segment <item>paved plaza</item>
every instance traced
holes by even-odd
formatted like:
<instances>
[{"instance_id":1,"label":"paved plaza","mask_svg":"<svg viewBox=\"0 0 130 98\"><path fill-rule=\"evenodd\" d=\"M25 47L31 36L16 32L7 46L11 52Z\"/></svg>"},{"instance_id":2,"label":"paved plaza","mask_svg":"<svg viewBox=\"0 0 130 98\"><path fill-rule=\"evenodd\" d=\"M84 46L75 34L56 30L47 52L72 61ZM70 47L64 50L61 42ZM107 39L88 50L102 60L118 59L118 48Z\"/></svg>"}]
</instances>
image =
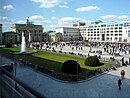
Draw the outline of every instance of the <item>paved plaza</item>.
<instances>
[{"instance_id":1,"label":"paved plaza","mask_svg":"<svg viewBox=\"0 0 130 98\"><path fill-rule=\"evenodd\" d=\"M130 97L130 67L129 64L126 68L125 66L120 68L119 68L116 70L112 70L108 72L102 74L98 76L96 76L87 80L85 80L78 82L67 82L55 79L55 78L48 76L40 72L34 70L28 67L23 67L17 66L16 71L16 77L20 79L36 90L42 93L47 97L65 97L69 98L76 97L114 97ZM120 72L122 69L125 70L126 73L125 78L126 79L122 80L122 88L120 92L118 89L118 80L120 77ZM77 50L73 50L73 51L68 47L65 47L61 50L66 52L69 51L75 52L79 52L85 55L87 55L87 53L89 49L89 47L82 47L85 48L81 51ZM1 56L0 59L1 60L0 64L12 63L13 61L4 57ZM119 60L124 56L126 61L127 60L128 60L129 55L126 55L122 53L121 56L115 57L115 58ZM102 53L104 54L100 55L105 58L109 58L112 56L105 52ZM103 50L102 48L93 48L93 50L100 50L104 51ZM90 53L90 55L95 55L94 53ZM60 46L58 49L57 47L57 51L60 50Z\"/></svg>"},{"instance_id":2,"label":"paved plaza","mask_svg":"<svg viewBox=\"0 0 130 98\"><path fill-rule=\"evenodd\" d=\"M17 69L17 77L19 78L32 87L36 90L44 94L45 96L50 97L86 97L130 97L130 66L126 67L124 67L120 68L115 71L112 71L101 75L97 77L91 79L78 82L70 82L72 83L60 81L53 78L47 76L38 72L36 72L30 69L25 67L23 68ZM125 78L126 79L122 80L122 89L120 92L118 89L118 84L117 82L120 77L120 72L123 68L126 72Z\"/></svg>"},{"instance_id":3,"label":"paved plaza","mask_svg":"<svg viewBox=\"0 0 130 98\"><path fill-rule=\"evenodd\" d=\"M90 52L90 47L86 46L82 46L83 48L83 50L82 50L77 49L76 51L75 46L73 50L71 50L73 49L69 47L71 46L66 46L68 45L64 46L62 49L62 52L68 52L66 53L71 52L72 52L76 54L80 53L84 55L88 56L88 54L91 56L96 55L100 55L97 53L90 53L89 50ZM120 56L116 56L112 55L114 56L108 54L107 52L104 52L103 46L99 46L101 47L92 47L92 51L96 51L95 52L99 50L103 51L102 52L101 58L102 56L102 58L106 58L110 59L110 57L114 57L116 59L121 60L122 57L124 57L125 62L127 60L128 61L130 57L130 54L125 54L124 52L120 52ZM57 51L60 51L61 49L62 48L58 45L56 48L55 45L50 46L53 47L50 49L47 49L52 51L52 48L53 48ZM46 45L44 45L43 49L46 49Z\"/></svg>"},{"instance_id":4,"label":"paved plaza","mask_svg":"<svg viewBox=\"0 0 130 98\"><path fill-rule=\"evenodd\" d=\"M27 67L22 67L18 66L16 72L16 77L17 77L32 87L36 90L44 94L45 96L50 97L87 97L130 97L130 66L118 68L115 72L114 70L103 74L98 76L91 79L85 80L78 82L66 82L59 80L53 78L45 75L45 74L35 71ZM120 91L119 92L117 82L120 77L120 72L123 68L126 72L125 78L126 79L122 80L122 90ZM6 62L6 63L9 62L9 63L13 61L10 60L5 58L1 58L3 59L3 63Z\"/></svg>"}]
</instances>

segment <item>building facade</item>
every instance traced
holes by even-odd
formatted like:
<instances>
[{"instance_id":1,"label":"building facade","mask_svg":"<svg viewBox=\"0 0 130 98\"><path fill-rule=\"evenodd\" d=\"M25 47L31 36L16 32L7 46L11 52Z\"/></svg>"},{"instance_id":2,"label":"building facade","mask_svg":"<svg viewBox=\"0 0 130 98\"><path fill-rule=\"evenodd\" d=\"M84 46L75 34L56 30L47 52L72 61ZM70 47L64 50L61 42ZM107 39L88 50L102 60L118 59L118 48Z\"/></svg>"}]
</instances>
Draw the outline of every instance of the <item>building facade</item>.
<instances>
[{"instance_id":1,"label":"building facade","mask_svg":"<svg viewBox=\"0 0 130 98\"><path fill-rule=\"evenodd\" d=\"M80 41L84 40L96 42L118 42L116 43L125 42L130 42L130 23L129 21L121 22L116 22L104 23L101 21L96 21L98 22L93 22L90 24L86 26L85 23L82 22L76 23L73 24L73 27L64 27L58 28L57 27L56 32L58 32L62 33L63 37L63 41Z\"/></svg>"},{"instance_id":2,"label":"building facade","mask_svg":"<svg viewBox=\"0 0 130 98\"><path fill-rule=\"evenodd\" d=\"M2 44L2 38L3 40L2 35L2 24L0 24L0 44Z\"/></svg>"},{"instance_id":3,"label":"building facade","mask_svg":"<svg viewBox=\"0 0 130 98\"><path fill-rule=\"evenodd\" d=\"M112 42L130 42L130 22L114 22L112 23L94 23L88 26L87 25L86 31L86 35L87 33L86 39L90 41L101 41L105 42L103 41Z\"/></svg>"},{"instance_id":4,"label":"building facade","mask_svg":"<svg viewBox=\"0 0 130 98\"><path fill-rule=\"evenodd\" d=\"M63 37L61 33L60 33L53 32L49 33L49 38L51 42L58 42L63 41Z\"/></svg>"},{"instance_id":5,"label":"building facade","mask_svg":"<svg viewBox=\"0 0 130 98\"><path fill-rule=\"evenodd\" d=\"M63 41L74 41L79 40L79 33L80 35L79 30L78 28L70 27L59 27L61 28L56 28L56 33L61 33L63 37Z\"/></svg>"},{"instance_id":6,"label":"building facade","mask_svg":"<svg viewBox=\"0 0 130 98\"><path fill-rule=\"evenodd\" d=\"M3 44L16 44L17 42L17 33L16 33L12 31L7 31L9 32L3 32L2 37L3 35Z\"/></svg>"},{"instance_id":7,"label":"building facade","mask_svg":"<svg viewBox=\"0 0 130 98\"><path fill-rule=\"evenodd\" d=\"M61 33L63 37L63 41L77 41L86 40L86 24L83 22L75 22L77 23L73 23L73 27L66 27L56 28L56 32L60 32Z\"/></svg>"},{"instance_id":8,"label":"building facade","mask_svg":"<svg viewBox=\"0 0 130 98\"><path fill-rule=\"evenodd\" d=\"M3 34L3 38L4 44L10 44L8 43L13 44L17 44L21 43L22 37L22 32L23 32L25 37L26 43L35 42L39 42L43 41L43 29L42 25L36 25L29 21L29 19L28 17L26 24L13 24L12 26L12 30L14 31L4 32Z\"/></svg>"},{"instance_id":9,"label":"building facade","mask_svg":"<svg viewBox=\"0 0 130 98\"><path fill-rule=\"evenodd\" d=\"M43 40L42 35L43 35L42 32L43 34L43 29L42 25L36 25L29 23L25 24L14 24L13 23L12 28L15 33L17 33L17 41L20 42L21 42L21 35L23 31L26 39L26 42L39 42L43 41L42 38Z\"/></svg>"}]
</instances>

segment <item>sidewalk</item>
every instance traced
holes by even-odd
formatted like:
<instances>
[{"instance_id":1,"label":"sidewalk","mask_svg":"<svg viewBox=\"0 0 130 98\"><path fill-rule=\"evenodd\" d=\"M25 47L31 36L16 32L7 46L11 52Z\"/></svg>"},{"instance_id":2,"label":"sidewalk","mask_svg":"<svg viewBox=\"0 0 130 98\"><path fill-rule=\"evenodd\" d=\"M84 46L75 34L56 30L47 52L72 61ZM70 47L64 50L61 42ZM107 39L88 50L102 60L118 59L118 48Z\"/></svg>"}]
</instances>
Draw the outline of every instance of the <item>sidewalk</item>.
<instances>
[{"instance_id":1,"label":"sidewalk","mask_svg":"<svg viewBox=\"0 0 130 98\"><path fill-rule=\"evenodd\" d=\"M115 98L121 97L125 97L130 98L130 66L126 66L128 67L124 67L118 68L115 72L114 70L102 75L95 78L89 80L85 80L81 82L77 82L73 83L57 81L58 80L49 77L38 72L34 71L31 69L27 67L17 67L16 73L16 77L17 77L32 87L36 90L44 94L45 96L50 97L61 97L59 98L66 97L86 97L111 97L109 98L117 97ZM124 69L126 73L125 78L122 82L122 90L120 91L119 92L117 82L120 77L120 72L123 68ZM11 63L14 62L6 58L2 58L2 63Z\"/></svg>"},{"instance_id":2,"label":"sidewalk","mask_svg":"<svg viewBox=\"0 0 130 98\"><path fill-rule=\"evenodd\" d=\"M93 79L82 81L84 82L79 82L71 83L58 81L52 78L47 77L47 76L34 71L30 69L25 67L17 69L17 73L16 76L25 82L32 87L45 95L45 96L50 97L86 97L130 97L130 92L129 94L130 88L130 66L126 67L124 67L120 68L115 71L112 71L100 76ZM122 90L120 91L119 92L117 82L120 77L120 72L123 68L126 72L125 78L122 82Z\"/></svg>"}]
</instances>

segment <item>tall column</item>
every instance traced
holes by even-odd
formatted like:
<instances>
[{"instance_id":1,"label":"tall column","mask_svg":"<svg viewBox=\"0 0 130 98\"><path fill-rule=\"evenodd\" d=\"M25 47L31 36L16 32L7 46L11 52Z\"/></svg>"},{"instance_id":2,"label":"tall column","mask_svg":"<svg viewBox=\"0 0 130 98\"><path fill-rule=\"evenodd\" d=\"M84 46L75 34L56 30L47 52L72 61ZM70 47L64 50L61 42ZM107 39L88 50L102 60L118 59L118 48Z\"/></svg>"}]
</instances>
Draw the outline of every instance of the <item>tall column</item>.
<instances>
[{"instance_id":1,"label":"tall column","mask_svg":"<svg viewBox=\"0 0 130 98\"><path fill-rule=\"evenodd\" d=\"M28 33L29 37L28 36L29 40L27 41L31 42L31 33L30 32L32 31L28 31L29 35Z\"/></svg>"}]
</instances>

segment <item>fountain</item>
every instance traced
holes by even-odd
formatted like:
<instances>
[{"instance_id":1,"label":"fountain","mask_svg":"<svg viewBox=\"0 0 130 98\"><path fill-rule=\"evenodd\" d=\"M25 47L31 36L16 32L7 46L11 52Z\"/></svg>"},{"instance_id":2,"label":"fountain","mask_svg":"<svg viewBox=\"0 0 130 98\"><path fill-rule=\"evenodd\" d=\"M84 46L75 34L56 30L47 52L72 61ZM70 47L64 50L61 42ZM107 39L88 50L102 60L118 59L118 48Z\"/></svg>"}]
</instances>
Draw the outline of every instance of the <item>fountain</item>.
<instances>
[{"instance_id":1,"label":"fountain","mask_svg":"<svg viewBox=\"0 0 130 98\"><path fill-rule=\"evenodd\" d=\"M30 54L38 52L35 50L26 50L26 43L24 33L22 31L22 38L21 45L21 49L18 53L17 51L15 52L9 52L12 54Z\"/></svg>"},{"instance_id":2,"label":"fountain","mask_svg":"<svg viewBox=\"0 0 130 98\"><path fill-rule=\"evenodd\" d=\"M26 53L26 45L24 33L22 31L22 36L21 49L21 53Z\"/></svg>"}]
</instances>

